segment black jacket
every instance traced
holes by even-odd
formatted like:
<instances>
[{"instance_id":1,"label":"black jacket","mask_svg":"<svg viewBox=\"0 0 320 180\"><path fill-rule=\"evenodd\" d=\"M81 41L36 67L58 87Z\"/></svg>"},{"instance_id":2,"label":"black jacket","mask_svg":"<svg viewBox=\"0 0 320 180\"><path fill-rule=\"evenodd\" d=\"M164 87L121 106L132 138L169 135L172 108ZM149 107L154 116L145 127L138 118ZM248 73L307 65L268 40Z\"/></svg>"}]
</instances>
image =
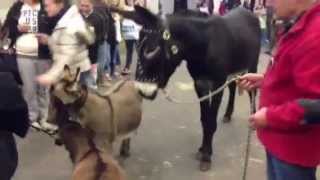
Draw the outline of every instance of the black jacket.
<instances>
[{"instance_id":1,"label":"black jacket","mask_svg":"<svg viewBox=\"0 0 320 180\"><path fill-rule=\"evenodd\" d=\"M20 86L21 80L15 63L15 57L6 55L0 54L0 100L1 98L0 105L0 130L3 130L15 133L21 137L25 137L27 133L29 126L28 110L27 105L23 98Z\"/></svg>"},{"instance_id":2,"label":"black jacket","mask_svg":"<svg viewBox=\"0 0 320 180\"><path fill-rule=\"evenodd\" d=\"M1 27L1 31L5 31L3 30L7 29L9 30L9 37L11 40L11 48L15 44L18 37L22 35L22 34L18 29L18 21L20 17L21 9L23 5L23 2L19 1L17 1L12 5L7 14L6 19L2 28ZM48 23L49 23L46 13L44 10L42 3L41 4L41 9L39 13L38 19L39 33L44 33L49 35L52 33L53 29ZM47 45L39 45L39 51L38 51L40 60L41 59L51 59L51 57L49 49Z\"/></svg>"},{"instance_id":3,"label":"black jacket","mask_svg":"<svg viewBox=\"0 0 320 180\"><path fill-rule=\"evenodd\" d=\"M84 17L84 18L89 25L94 27L96 37L95 42L95 43L90 46L89 47L89 56L92 64L95 64L97 61L97 54L99 45L103 43L106 39L106 20L104 16L96 10L94 10L88 17Z\"/></svg>"}]
</instances>

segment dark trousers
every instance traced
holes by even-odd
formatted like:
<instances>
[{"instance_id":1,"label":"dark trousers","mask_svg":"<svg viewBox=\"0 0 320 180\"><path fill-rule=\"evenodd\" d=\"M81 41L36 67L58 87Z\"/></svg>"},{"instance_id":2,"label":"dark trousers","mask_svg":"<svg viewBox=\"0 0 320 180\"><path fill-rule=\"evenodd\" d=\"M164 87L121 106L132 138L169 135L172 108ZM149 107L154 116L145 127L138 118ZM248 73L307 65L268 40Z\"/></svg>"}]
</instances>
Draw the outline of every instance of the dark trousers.
<instances>
[{"instance_id":1,"label":"dark trousers","mask_svg":"<svg viewBox=\"0 0 320 180\"><path fill-rule=\"evenodd\" d=\"M125 68L130 69L131 63L132 65L133 53L134 47L136 43L136 40L125 40L126 50L126 61Z\"/></svg>"},{"instance_id":2,"label":"dark trousers","mask_svg":"<svg viewBox=\"0 0 320 180\"><path fill-rule=\"evenodd\" d=\"M266 15L267 17L266 22L267 38L269 42L269 46L268 49L270 52L273 48L275 44L276 39L275 34L276 34L275 30L276 31L273 17L274 15L274 8L269 6L267 7L266 8Z\"/></svg>"},{"instance_id":3,"label":"dark trousers","mask_svg":"<svg viewBox=\"0 0 320 180\"><path fill-rule=\"evenodd\" d=\"M0 179L3 180L10 180L14 174L18 164L18 154L16 146L16 143L13 134L9 132L3 131L0 130Z\"/></svg>"},{"instance_id":4,"label":"dark trousers","mask_svg":"<svg viewBox=\"0 0 320 180\"><path fill-rule=\"evenodd\" d=\"M316 168L311 168L303 167L296 165L290 164L286 162L280 160L276 158L276 157L269 153L267 153L267 168L268 180L316 180Z\"/></svg>"}]
</instances>

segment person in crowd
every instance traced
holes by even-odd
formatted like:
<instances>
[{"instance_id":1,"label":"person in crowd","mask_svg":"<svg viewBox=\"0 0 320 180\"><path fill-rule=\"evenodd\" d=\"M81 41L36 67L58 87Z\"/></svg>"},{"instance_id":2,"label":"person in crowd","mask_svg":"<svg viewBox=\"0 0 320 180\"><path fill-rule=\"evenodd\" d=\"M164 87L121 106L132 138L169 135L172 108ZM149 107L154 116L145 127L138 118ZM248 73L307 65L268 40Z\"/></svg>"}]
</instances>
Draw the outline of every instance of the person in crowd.
<instances>
[{"instance_id":1,"label":"person in crowd","mask_svg":"<svg viewBox=\"0 0 320 180\"><path fill-rule=\"evenodd\" d=\"M226 14L227 13L234 8L235 8L241 5L241 0L222 0L220 4L219 10L219 14L222 15ZM244 3L245 5L245 2Z\"/></svg>"},{"instance_id":2,"label":"person in crowd","mask_svg":"<svg viewBox=\"0 0 320 180\"><path fill-rule=\"evenodd\" d=\"M14 135L15 134L22 138L26 136L29 126L29 122L28 107L23 97L21 89L22 82L16 64L14 67L12 62L16 61L15 60L15 56L8 56L14 59L8 59L4 54L0 54L0 114L1 118L0 129L0 175L1 180L10 180L14 174L18 164L18 153Z\"/></svg>"},{"instance_id":3,"label":"person in crowd","mask_svg":"<svg viewBox=\"0 0 320 180\"><path fill-rule=\"evenodd\" d=\"M105 78L104 79L105 73L105 67L107 63L110 64L110 49L109 45L106 40L107 40L107 32L108 28L107 25L108 17L105 11L107 10L98 9L101 7L96 7L94 6L94 2L91 0L79 0L79 8L81 13L87 22L89 24L94 27L96 37L95 42L95 43L89 47L89 56L91 60L92 65L93 64L97 63L98 64L97 71L97 82L100 86L107 82L104 82Z\"/></svg>"},{"instance_id":4,"label":"person in crowd","mask_svg":"<svg viewBox=\"0 0 320 180\"><path fill-rule=\"evenodd\" d=\"M274 13L274 0L267 0L265 1L266 15L266 28L268 44L268 48L266 52L267 54L271 54L272 52L272 50L275 44L276 38L275 36L276 32L275 26Z\"/></svg>"},{"instance_id":5,"label":"person in crowd","mask_svg":"<svg viewBox=\"0 0 320 180\"><path fill-rule=\"evenodd\" d=\"M71 71L76 72L76 68L80 68L81 73L80 78L80 82L89 86L94 87L95 85L94 79L91 72L91 65L88 50L88 46L94 43L95 39L94 30L86 24L76 5L70 6L68 0L44 0L45 9L48 15L53 21L57 21L51 36L44 34L38 34L37 36L40 44L48 44L53 57L53 65L47 72L37 77L38 82L42 85L49 86L60 80L65 65L69 65Z\"/></svg>"},{"instance_id":6,"label":"person in crowd","mask_svg":"<svg viewBox=\"0 0 320 180\"><path fill-rule=\"evenodd\" d=\"M319 123L312 123L320 121L311 118L309 113L314 111L310 107L317 108L316 103L312 103L312 100L318 99L320 95L320 83L319 79L320 73L320 41L315 41L320 38L320 3L313 0L274 0L274 7L276 18L289 22L291 22L282 34L278 42L274 58L270 63L265 74L245 74L237 84L242 88L248 90L252 90L260 88L261 92L260 97L260 109L254 114L249 119L251 126L257 129L258 137L266 149L267 161L267 168L268 180L316 180L316 169L320 162L320 140L320 128Z\"/></svg>"},{"instance_id":7,"label":"person in crowd","mask_svg":"<svg viewBox=\"0 0 320 180\"><path fill-rule=\"evenodd\" d=\"M211 15L214 13L214 0L201 0L197 3L197 7L199 10L201 12Z\"/></svg>"},{"instance_id":8,"label":"person in crowd","mask_svg":"<svg viewBox=\"0 0 320 180\"><path fill-rule=\"evenodd\" d=\"M54 127L46 123L48 112L49 96L49 92L48 88L37 85L35 80L36 76L48 70L51 64L51 57L47 45L39 45L36 35L38 33L51 34L50 30L43 6L40 0L24 0L15 2L9 10L3 27L1 31L8 31L10 40L11 40L10 48L15 49L17 56L18 67L23 83L23 94L28 106L30 119L33 126L46 129L54 129Z\"/></svg>"},{"instance_id":9,"label":"person in crowd","mask_svg":"<svg viewBox=\"0 0 320 180\"><path fill-rule=\"evenodd\" d=\"M119 45L122 40L121 31L121 27L120 18L119 14L115 13L112 13L111 16L113 20L110 22L114 22L114 23L110 29L110 40L109 38L110 46L111 61L110 66L110 74L108 73L106 74L106 78L111 81L113 77L119 77L120 75L119 71L120 69L121 63L121 59L120 54Z\"/></svg>"},{"instance_id":10,"label":"person in crowd","mask_svg":"<svg viewBox=\"0 0 320 180\"><path fill-rule=\"evenodd\" d=\"M130 68L132 63L134 48L138 39L139 39L139 35L141 27L133 21L129 19L127 19L123 18L121 24L121 30L124 41L125 39L126 51L126 61L125 66L122 71L121 74L123 75L127 75L131 73ZM132 0L126 0L126 5L125 10L130 11L134 11L134 1Z\"/></svg>"}]
</instances>

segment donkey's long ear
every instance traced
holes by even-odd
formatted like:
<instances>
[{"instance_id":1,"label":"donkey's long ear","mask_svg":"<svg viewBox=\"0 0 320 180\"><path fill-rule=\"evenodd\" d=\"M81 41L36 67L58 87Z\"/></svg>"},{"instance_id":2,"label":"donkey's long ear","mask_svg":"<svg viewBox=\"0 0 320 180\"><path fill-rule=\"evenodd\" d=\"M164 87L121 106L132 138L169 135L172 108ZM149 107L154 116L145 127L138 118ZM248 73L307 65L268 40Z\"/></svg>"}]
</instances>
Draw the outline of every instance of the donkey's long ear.
<instances>
[{"instance_id":1,"label":"donkey's long ear","mask_svg":"<svg viewBox=\"0 0 320 180\"><path fill-rule=\"evenodd\" d=\"M80 67L78 67L76 71L76 72L73 82L77 82L80 78L80 73L81 75L80 71Z\"/></svg>"},{"instance_id":2,"label":"donkey's long ear","mask_svg":"<svg viewBox=\"0 0 320 180\"><path fill-rule=\"evenodd\" d=\"M153 27L157 26L160 21L160 18L145 8L140 6L136 6L138 5L134 6L135 10L136 11L126 11L115 8L111 8L111 11L119 13L119 14L128 19L131 19L137 23L143 26L148 27Z\"/></svg>"},{"instance_id":3,"label":"donkey's long ear","mask_svg":"<svg viewBox=\"0 0 320 180\"><path fill-rule=\"evenodd\" d=\"M65 65L64 68L63 72L63 76L64 78L69 77L71 77L71 71L69 66L67 65Z\"/></svg>"}]
</instances>

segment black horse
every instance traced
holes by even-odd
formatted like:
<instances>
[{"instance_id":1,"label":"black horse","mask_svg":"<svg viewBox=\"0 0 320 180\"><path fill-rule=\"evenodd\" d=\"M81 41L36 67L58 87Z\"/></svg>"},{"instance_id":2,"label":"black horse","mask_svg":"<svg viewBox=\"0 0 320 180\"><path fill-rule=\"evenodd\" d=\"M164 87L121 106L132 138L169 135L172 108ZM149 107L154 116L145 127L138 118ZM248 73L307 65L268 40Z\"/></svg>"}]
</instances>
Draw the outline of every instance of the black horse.
<instances>
[{"instance_id":1,"label":"black horse","mask_svg":"<svg viewBox=\"0 0 320 180\"><path fill-rule=\"evenodd\" d=\"M136 6L134 12L119 11L124 17L132 19L143 26L138 49L138 62L136 75L137 87L145 98L152 99L156 97L159 88L165 88L168 82L170 77L184 59L187 63L187 68L195 83L195 88L198 96L201 97L218 88L225 83L229 75L246 70L250 72L256 72L260 48L260 29L258 19L250 12L242 8L237 8L222 17L218 16L213 16L207 17L195 12L186 12L179 14L170 15L162 19L151 13L147 10L141 7ZM201 120L203 132L202 144L198 154L201 162L200 169L204 171L208 170L211 164L212 146L213 136L217 127L217 115L223 93L223 91L212 98L212 103L205 101L200 103L201 113ZM230 94L227 110L223 120L229 123L233 111L236 83L229 84Z\"/></svg>"}]
</instances>

